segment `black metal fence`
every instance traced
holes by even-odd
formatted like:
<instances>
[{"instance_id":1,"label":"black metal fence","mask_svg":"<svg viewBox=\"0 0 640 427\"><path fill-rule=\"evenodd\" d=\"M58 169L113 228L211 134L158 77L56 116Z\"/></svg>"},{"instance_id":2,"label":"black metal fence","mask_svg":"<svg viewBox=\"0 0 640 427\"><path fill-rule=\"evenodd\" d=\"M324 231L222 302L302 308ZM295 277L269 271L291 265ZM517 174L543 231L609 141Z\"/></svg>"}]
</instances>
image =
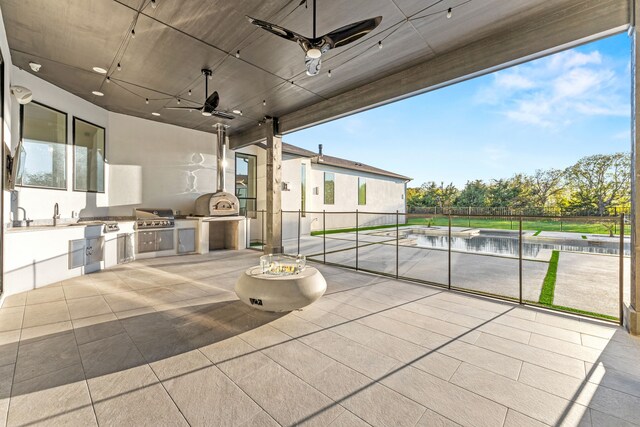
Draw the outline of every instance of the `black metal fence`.
<instances>
[{"instance_id":1,"label":"black metal fence","mask_svg":"<svg viewBox=\"0 0 640 427\"><path fill-rule=\"evenodd\" d=\"M468 207L446 206L408 206L408 213L413 214L423 214L465 216L510 216L514 217L521 216L571 217L586 217L590 216L607 217L616 217L622 214L629 216L631 211L631 205L624 205L622 206L609 206L602 209L602 211L595 207L566 208L544 207L522 207L518 208L508 207Z\"/></svg>"},{"instance_id":2,"label":"black metal fence","mask_svg":"<svg viewBox=\"0 0 640 427\"><path fill-rule=\"evenodd\" d=\"M455 212L423 214L396 212L373 212L281 211L283 252L293 255L302 254L312 261L450 289L488 296L613 321L621 321L626 265L629 261L630 247L625 213L615 216L493 215L467 213L459 216ZM256 211L247 240L249 247L264 250L266 238L266 211ZM581 287L582 279L596 289Z\"/></svg>"}]
</instances>

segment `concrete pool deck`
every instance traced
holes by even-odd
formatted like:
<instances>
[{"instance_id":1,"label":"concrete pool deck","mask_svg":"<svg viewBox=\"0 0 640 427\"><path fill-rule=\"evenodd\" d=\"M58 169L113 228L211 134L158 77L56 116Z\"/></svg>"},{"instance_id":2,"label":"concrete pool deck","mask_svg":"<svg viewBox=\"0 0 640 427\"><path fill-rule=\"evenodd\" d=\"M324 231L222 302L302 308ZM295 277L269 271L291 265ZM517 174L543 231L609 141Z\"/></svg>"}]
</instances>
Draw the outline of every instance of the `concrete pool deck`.
<instances>
[{"instance_id":1,"label":"concrete pool deck","mask_svg":"<svg viewBox=\"0 0 640 427\"><path fill-rule=\"evenodd\" d=\"M562 251L559 259L554 304L611 316L618 316L618 266L619 260L618 256L580 253ZM495 295L515 298L519 297L519 282L518 259L514 257L458 251L452 251L452 286ZM399 276L446 285L448 281L448 251L440 249L420 248L401 238L398 249L399 257ZM385 230L382 236L379 230L360 232L358 236L358 268L392 275L396 274L396 257L395 230ZM531 301L538 301L543 282L548 269L551 250L543 249L536 258L523 260L523 299ZM356 268L355 233L326 234L326 262ZM315 254L311 259L323 262L323 236L303 236L300 241L300 253L307 255ZM297 239L284 241L286 253L297 253ZM629 284L629 257L624 259L625 277L625 289ZM576 233L553 233L554 238L571 235L575 237Z\"/></svg>"}]
</instances>

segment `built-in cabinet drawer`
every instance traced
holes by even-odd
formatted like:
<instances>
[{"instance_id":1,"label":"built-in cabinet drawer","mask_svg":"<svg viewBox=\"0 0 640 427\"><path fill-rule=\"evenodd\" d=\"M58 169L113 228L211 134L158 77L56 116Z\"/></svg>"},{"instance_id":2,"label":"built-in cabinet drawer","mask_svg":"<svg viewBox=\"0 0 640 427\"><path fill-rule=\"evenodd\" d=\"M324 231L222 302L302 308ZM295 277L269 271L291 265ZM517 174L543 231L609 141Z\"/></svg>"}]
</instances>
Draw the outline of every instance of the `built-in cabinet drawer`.
<instances>
[{"instance_id":1,"label":"built-in cabinet drawer","mask_svg":"<svg viewBox=\"0 0 640 427\"><path fill-rule=\"evenodd\" d=\"M174 249L174 229L169 230L161 230L139 231L137 233L137 238L138 242L137 247L137 253L154 252L172 250Z\"/></svg>"},{"instance_id":2,"label":"built-in cabinet drawer","mask_svg":"<svg viewBox=\"0 0 640 427\"><path fill-rule=\"evenodd\" d=\"M94 237L96 238L82 239L78 239L69 241L69 252L68 256L69 260L69 269L85 266L103 261L104 257L104 237Z\"/></svg>"}]
</instances>

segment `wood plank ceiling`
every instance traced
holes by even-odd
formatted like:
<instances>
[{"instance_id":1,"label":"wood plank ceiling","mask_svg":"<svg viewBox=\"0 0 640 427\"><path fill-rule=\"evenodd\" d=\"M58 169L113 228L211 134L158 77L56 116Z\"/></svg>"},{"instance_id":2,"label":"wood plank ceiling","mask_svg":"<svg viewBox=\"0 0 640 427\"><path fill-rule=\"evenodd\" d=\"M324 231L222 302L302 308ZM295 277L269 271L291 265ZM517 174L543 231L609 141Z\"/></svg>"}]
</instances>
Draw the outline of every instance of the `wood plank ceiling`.
<instances>
[{"instance_id":1,"label":"wood plank ceiling","mask_svg":"<svg viewBox=\"0 0 640 427\"><path fill-rule=\"evenodd\" d=\"M258 29L248 22L245 14L269 21L306 35L311 33L312 9L295 0L157 0L155 9L149 0L76 0L54 1L30 0L0 0L13 64L31 73L28 63L34 61L42 64L38 77L111 111L210 132L214 123L223 122L231 125L231 133L237 133L253 126L265 116L281 116L361 86L504 29L515 22L567 3L561 0L318 0L318 33L322 34L352 22L379 15L384 16L381 25L371 34L357 42L324 55L321 74L311 77L305 75L304 54L297 45ZM233 121L201 116L198 112L163 110L163 106L175 106L179 97L183 107L203 102L204 86L201 68L211 68L214 73L208 88L220 92L220 110L242 110ZM91 69L96 66L107 69L111 82ZM91 94L93 90L103 91L103 98ZM448 19L445 12L453 8L452 18ZM159 117L151 116L154 111L162 113ZM377 49L381 39L384 48ZM135 39L130 36L135 27Z\"/></svg>"}]
</instances>

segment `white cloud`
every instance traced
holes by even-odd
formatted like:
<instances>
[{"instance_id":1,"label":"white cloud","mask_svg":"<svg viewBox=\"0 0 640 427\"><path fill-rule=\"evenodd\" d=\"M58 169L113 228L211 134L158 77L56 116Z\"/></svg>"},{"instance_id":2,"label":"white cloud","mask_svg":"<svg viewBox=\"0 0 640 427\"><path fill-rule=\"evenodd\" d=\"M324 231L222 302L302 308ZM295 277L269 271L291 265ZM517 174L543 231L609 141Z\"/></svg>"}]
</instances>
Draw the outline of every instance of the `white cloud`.
<instances>
[{"instance_id":1,"label":"white cloud","mask_svg":"<svg viewBox=\"0 0 640 427\"><path fill-rule=\"evenodd\" d=\"M572 49L555 55L495 73L491 83L479 89L475 97L476 102L497 107L499 112L509 119L521 123L544 127L564 127L583 117L604 116L626 116L630 114L628 96L628 70L625 64L616 64L606 58L598 51L583 53Z\"/></svg>"}]
</instances>

